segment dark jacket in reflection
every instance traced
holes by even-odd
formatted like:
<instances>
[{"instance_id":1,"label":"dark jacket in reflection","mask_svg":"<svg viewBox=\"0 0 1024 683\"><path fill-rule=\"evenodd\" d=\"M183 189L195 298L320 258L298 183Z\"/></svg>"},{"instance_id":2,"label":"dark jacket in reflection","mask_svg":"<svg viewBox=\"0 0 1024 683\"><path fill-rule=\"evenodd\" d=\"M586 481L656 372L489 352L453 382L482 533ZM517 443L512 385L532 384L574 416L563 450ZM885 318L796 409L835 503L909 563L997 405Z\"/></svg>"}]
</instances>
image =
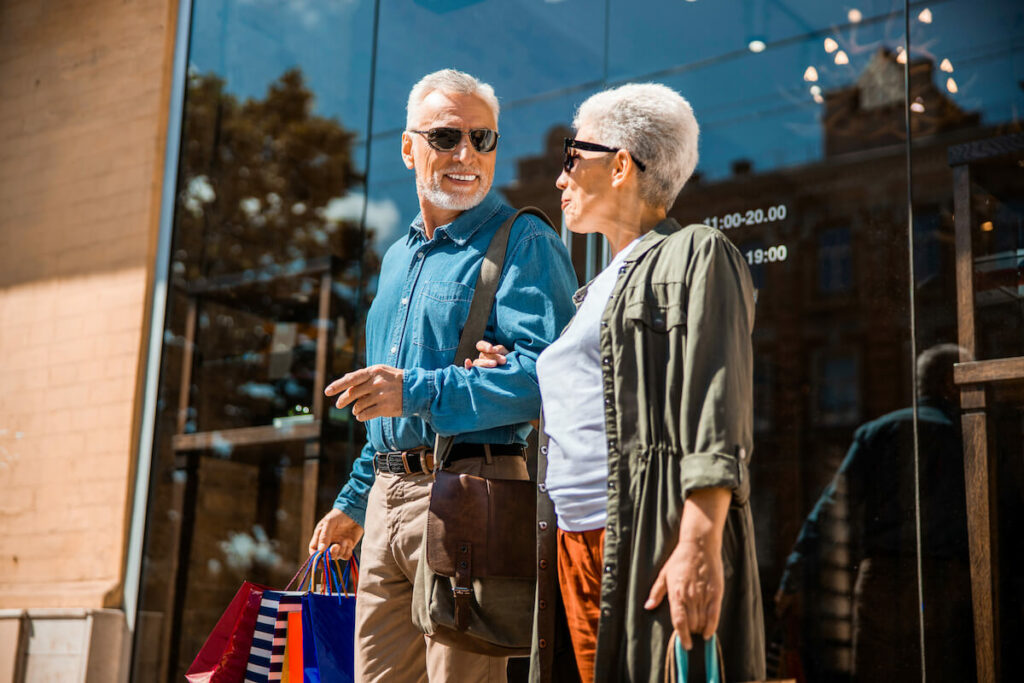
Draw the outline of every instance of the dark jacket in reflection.
<instances>
[{"instance_id":1,"label":"dark jacket in reflection","mask_svg":"<svg viewBox=\"0 0 1024 683\"><path fill-rule=\"evenodd\" d=\"M857 681L908 680L919 678L920 663L916 536L913 410L909 408L887 414L858 428L845 460L804 523L782 578L782 591L794 593L814 577L806 576L825 550L823 530L826 520L843 523L839 505L845 489L852 565L857 568L853 613L854 674ZM921 545L928 680L973 681L973 647L962 439L955 406L942 399L921 398L918 413Z\"/></svg>"}]
</instances>

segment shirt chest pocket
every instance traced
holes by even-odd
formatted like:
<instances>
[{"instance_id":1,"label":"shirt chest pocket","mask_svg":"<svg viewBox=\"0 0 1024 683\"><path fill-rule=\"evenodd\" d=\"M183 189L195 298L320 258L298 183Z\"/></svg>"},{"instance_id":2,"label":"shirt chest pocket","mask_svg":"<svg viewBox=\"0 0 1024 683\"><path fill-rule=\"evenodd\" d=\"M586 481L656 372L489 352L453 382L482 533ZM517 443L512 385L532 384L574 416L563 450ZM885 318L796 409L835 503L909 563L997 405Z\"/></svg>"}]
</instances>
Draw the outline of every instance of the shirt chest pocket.
<instances>
[{"instance_id":1,"label":"shirt chest pocket","mask_svg":"<svg viewBox=\"0 0 1024 683\"><path fill-rule=\"evenodd\" d=\"M415 330L413 339L414 345L435 351L453 351L457 348L462 330L466 321L474 291L472 287L459 282L449 281L427 281L419 290L416 296L419 313L414 319Z\"/></svg>"},{"instance_id":2,"label":"shirt chest pocket","mask_svg":"<svg viewBox=\"0 0 1024 683\"><path fill-rule=\"evenodd\" d=\"M654 301L644 300L628 304L625 310L625 318L638 332L651 332L661 334L665 334L677 327L683 327L683 330L677 330L685 333L685 327L687 319L686 311L682 303L676 302Z\"/></svg>"}]
</instances>

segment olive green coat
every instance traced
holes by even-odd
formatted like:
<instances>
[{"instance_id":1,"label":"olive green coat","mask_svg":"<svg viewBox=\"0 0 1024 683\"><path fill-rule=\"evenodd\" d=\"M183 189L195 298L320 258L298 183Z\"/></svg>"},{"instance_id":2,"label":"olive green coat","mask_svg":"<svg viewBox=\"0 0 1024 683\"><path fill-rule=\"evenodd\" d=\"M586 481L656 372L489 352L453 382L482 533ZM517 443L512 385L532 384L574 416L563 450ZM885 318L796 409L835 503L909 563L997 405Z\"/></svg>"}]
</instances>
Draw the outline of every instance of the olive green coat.
<instances>
[{"instance_id":1,"label":"olive green coat","mask_svg":"<svg viewBox=\"0 0 1024 683\"><path fill-rule=\"evenodd\" d=\"M750 511L748 462L752 451L752 331L754 316L753 285L744 257L719 231L699 224L683 228L670 218L658 224L627 256L602 319L601 342L609 461L608 504L600 618L595 669L597 681L661 681L664 658L672 630L667 598L654 612L642 608L661 567L677 543L685 494L696 488L724 487L734 491L723 537L725 588L719 630L728 681L758 680L765 677L763 617ZM538 473L538 583L531 681L562 680L555 670L557 587L554 510L543 486L547 449L542 436ZM579 304L587 291L584 287L575 297Z\"/></svg>"}]
</instances>

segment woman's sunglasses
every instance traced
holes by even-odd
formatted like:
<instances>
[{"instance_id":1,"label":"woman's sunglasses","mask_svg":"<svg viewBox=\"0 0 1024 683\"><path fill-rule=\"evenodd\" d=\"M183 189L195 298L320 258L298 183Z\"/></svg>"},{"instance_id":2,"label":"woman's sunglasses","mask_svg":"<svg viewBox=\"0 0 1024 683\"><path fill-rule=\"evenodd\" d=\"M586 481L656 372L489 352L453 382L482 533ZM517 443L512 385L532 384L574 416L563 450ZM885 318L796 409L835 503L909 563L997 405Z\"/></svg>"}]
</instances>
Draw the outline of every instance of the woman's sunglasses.
<instances>
[{"instance_id":1,"label":"woman's sunglasses","mask_svg":"<svg viewBox=\"0 0 1024 683\"><path fill-rule=\"evenodd\" d=\"M572 148L587 151L614 153L620 151L621 148L613 148L595 143L580 141L573 138L564 138L564 151L563 168L566 173L571 173L579 156L571 152ZM641 172L646 171L646 165L630 153L630 157Z\"/></svg>"},{"instance_id":2,"label":"woman's sunglasses","mask_svg":"<svg viewBox=\"0 0 1024 683\"><path fill-rule=\"evenodd\" d=\"M430 146L437 151L447 152L455 149L462 139L463 133L462 129L451 127L439 127L426 130L411 130L407 132L422 135ZM476 151L482 153L488 153L495 150L499 136L496 131L486 128L470 129L467 133L471 144Z\"/></svg>"}]
</instances>

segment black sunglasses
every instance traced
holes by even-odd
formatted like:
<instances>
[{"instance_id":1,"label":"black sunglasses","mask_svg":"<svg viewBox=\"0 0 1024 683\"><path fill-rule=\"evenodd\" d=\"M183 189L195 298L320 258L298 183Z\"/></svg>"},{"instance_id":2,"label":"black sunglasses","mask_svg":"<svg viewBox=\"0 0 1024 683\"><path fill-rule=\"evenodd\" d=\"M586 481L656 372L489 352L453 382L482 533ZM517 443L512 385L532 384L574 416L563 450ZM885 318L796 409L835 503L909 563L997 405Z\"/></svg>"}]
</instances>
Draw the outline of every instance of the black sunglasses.
<instances>
[{"instance_id":1,"label":"black sunglasses","mask_svg":"<svg viewBox=\"0 0 1024 683\"><path fill-rule=\"evenodd\" d=\"M569 152L572 148L588 151L615 153L622 149L609 147L595 143L580 141L573 138L564 138L564 151L563 168L566 173L571 173L579 156ZM635 157L632 153L629 153L630 157L642 173L646 169L646 165Z\"/></svg>"},{"instance_id":2,"label":"black sunglasses","mask_svg":"<svg viewBox=\"0 0 1024 683\"><path fill-rule=\"evenodd\" d=\"M451 127L439 127L426 130L410 130L409 132L422 135L430 146L436 150L446 152L454 150L461 141L463 134L462 129ZM469 140L475 150L481 153L488 153L494 151L498 141L499 135L496 131L485 128L477 128L468 131Z\"/></svg>"}]
</instances>

